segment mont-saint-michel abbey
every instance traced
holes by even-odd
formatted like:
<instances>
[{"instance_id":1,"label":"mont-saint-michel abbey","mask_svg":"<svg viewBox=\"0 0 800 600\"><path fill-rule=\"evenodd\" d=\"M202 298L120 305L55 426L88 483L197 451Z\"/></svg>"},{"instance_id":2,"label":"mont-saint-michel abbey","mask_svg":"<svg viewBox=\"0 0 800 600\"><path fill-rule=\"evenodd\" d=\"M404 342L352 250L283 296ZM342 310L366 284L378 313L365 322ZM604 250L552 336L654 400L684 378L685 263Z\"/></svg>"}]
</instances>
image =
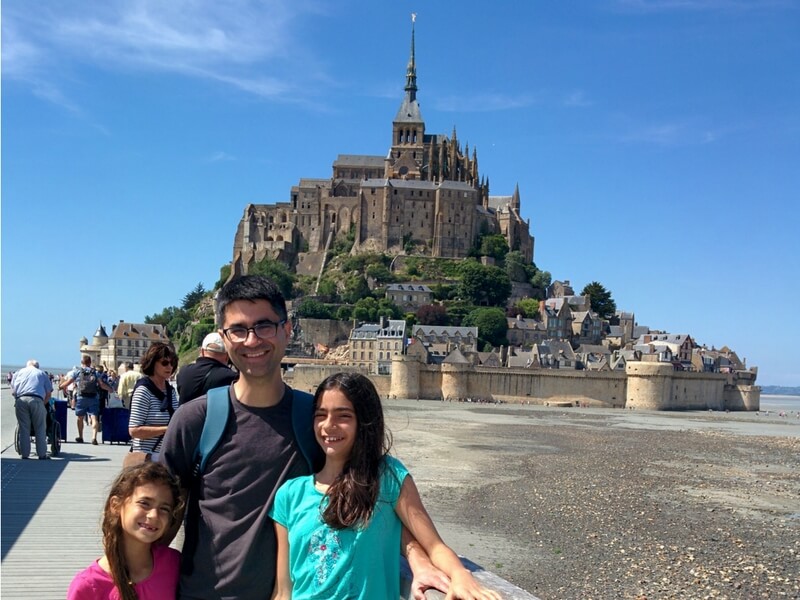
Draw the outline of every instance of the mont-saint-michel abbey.
<instances>
[{"instance_id":1,"label":"mont-saint-michel abbey","mask_svg":"<svg viewBox=\"0 0 800 600\"><path fill-rule=\"evenodd\" d=\"M392 124L390 149L384 156L342 154L333 162L331 177L326 179L303 178L291 190L289 202L247 205L234 241L233 274L246 273L249 265L268 257L293 265L299 273L316 274L327 246L337 234L348 232L354 225L355 239L353 252L385 252L398 255L411 243L417 253L434 257L465 258L480 233L503 233L510 249L520 251L528 262L533 262L534 242L527 223L520 216L520 196L518 188L506 196L490 196L489 178L479 175L477 151L460 145L455 127L451 135L428 133L417 98L417 82L413 27L411 51L406 73L405 94Z\"/></svg>"},{"instance_id":2,"label":"mont-saint-michel abbey","mask_svg":"<svg viewBox=\"0 0 800 600\"><path fill-rule=\"evenodd\" d=\"M306 344L331 348L347 340L347 360L324 360L294 370L292 386L312 391L321 379L345 365L368 373L383 397L424 399L479 398L512 402L564 403L623 408L674 409L759 410L760 388L755 383L758 368L748 368L727 346L720 350L697 345L688 333L670 334L636 325L633 313L617 312L613 325L590 310L588 296L576 296L566 280L549 286L536 318L507 317L509 346L480 353L477 328L415 325L409 333L403 319L390 319L376 323L325 322L324 326L300 318ZM265 258L288 264L299 274L322 277L327 254L337 236L352 235L352 254L414 255L447 259L465 259L483 234L502 234L510 251L518 251L529 264L534 260L534 242L529 223L522 219L519 186L508 195L491 196L488 177L479 173L477 150L460 144L455 127L450 135L428 132L418 100L414 29L412 23L410 56L405 75L404 94L386 137L390 139L386 155L340 154L333 163L330 178L303 178L290 190L288 202L247 205L235 233L230 278L246 273ZM411 282L388 287L385 294L409 308L418 294L431 304L429 287Z\"/></svg>"}]
</instances>

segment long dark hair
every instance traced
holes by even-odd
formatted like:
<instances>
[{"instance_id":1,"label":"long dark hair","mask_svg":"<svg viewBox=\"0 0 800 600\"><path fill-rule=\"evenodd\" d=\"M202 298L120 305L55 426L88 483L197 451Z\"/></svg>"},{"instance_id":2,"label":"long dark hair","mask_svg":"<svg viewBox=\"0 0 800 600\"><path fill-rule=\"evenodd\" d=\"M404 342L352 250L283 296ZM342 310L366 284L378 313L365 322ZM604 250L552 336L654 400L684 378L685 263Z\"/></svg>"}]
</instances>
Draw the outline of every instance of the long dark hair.
<instances>
[{"instance_id":1,"label":"long dark hair","mask_svg":"<svg viewBox=\"0 0 800 600\"><path fill-rule=\"evenodd\" d=\"M119 592L121 600L138 600L137 595L130 577L124 554L124 536L121 520L121 507L134 493L137 487L148 484L163 484L172 492L173 504L170 525L173 525L182 508L182 502L178 480L162 465L156 462L148 461L137 465L123 469L112 485L105 506L102 525L104 552L110 566L112 579ZM168 525L164 532L171 530Z\"/></svg>"},{"instance_id":2,"label":"long dark hair","mask_svg":"<svg viewBox=\"0 0 800 600\"><path fill-rule=\"evenodd\" d=\"M329 390L339 390L353 405L357 422L356 436L349 460L327 491L328 503L322 514L323 520L333 529L341 529L357 525L366 526L373 515L380 487L380 473L381 465L391 446L391 436L385 427L381 402L375 387L367 377L356 373L337 373L326 378L317 388L314 400L317 408L323 394Z\"/></svg>"}]
</instances>

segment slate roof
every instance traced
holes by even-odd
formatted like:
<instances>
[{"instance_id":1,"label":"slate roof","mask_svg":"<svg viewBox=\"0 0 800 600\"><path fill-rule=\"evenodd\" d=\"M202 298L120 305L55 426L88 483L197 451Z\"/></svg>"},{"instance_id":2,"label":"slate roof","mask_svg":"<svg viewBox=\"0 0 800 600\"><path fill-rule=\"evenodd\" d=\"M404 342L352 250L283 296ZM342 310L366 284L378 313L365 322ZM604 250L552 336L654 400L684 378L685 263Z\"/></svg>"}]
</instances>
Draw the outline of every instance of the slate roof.
<instances>
[{"instance_id":1,"label":"slate roof","mask_svg":"<svg viewBox=\"0 0 800 600\"><path fill-rule=\"evenodd\" d=\"M432 290L428 286L419 284L407 283L402 283L400 284L389 284L386 288L387 291L406 291L425 292L430 293Z\"/></svg>"},{"instance_id":2,"label":"slate roof","mask_svg":"<svg viewBox=\"0 0 800 600\"><path fill-rule=\"evenodd\" d=\"M406 94L394 119L394 122L400 122L421 123L423 120L418 102L409 98L408 94Z\"/></svg>"},{"instance_id":3,"label":"slate roof","mask_svg":"<svg viewBox=\"0 0 800 600\"><path fill-rule=\"evenodd\" d=\"M164 326L157 324L140 324L121 322L114 326L110 339L146 339L156 341L169 342Z\"/></svg>"},{"instance_id":4,"label":"slate roof","mask_svg":"<svg viewBox=\"0 0 800 600\"><path fill-rule=\"evenodd\" d=\"M544 330L543 324L540 322L532 318L507 317L507 325L509 329L530 330L534 330L540 327Z\"/></svg>"},{"instance_id":5,"label":"slate roof","mask_svg":"<svg viewBox=\"0 0 800 600\"><path fill-rule=\"evenodd\" d=\"M450 352L443 362L445 364L472 364L461 352L457 347Z\"/></svg>"},{"instance_id":6,"label":"slate roof","mask_svg":"<svg viewBox=\"0 0 800 600\"><path fill-rule=\"evenodd\" d=\"M444 337L454 338L458 336L463 337L467 337L471 334L474 338L478 337L478 327L461 327L445 326L423 325L414 325L412 329L412 335L415 336L419 333L423 335L446 336Z\"/></svg>"},{"instance_id":7,"label":"slate roof","mask_svg":"<svg viewBox=\"0 0 800 600\"><path fill-rule=\"evenodd\" d=\"M376 167L383 168L385 159L382 156L368 155L361 155L339 154L337 158L333 163L333 167L342 166L359 166Z\"/></svg>"},{"instance_id":8,"label":"slate roof","mask_svg":"<svg viewBox=\"0 0 800 600\"><path fill-rule=\"evenodd\" d=\"M330 186L330 179L306 178L300 178L297 188L311 188L315 187L328 189Z\"/></svg>"}]
</instances>

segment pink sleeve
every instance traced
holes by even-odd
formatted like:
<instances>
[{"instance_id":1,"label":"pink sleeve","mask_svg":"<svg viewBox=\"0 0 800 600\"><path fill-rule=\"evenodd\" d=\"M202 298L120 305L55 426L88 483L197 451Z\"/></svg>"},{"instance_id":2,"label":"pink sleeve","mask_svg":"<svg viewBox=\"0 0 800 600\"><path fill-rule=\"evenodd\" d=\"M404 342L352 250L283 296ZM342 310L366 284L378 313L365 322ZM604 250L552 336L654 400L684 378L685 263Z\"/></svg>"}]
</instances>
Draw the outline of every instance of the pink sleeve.
<instances>
[{"instance_id":1,"label":"pink sleeve","mask_svg":"<svg viewBox=\"0 0 800 600\"><path fill-rule=\"evenodd\" d=\"M82 571L74 577L67 591L67 600L91 600L95 598L93 585L90 578L86 577L86 571Z\"/></svg>"}]
</instances>

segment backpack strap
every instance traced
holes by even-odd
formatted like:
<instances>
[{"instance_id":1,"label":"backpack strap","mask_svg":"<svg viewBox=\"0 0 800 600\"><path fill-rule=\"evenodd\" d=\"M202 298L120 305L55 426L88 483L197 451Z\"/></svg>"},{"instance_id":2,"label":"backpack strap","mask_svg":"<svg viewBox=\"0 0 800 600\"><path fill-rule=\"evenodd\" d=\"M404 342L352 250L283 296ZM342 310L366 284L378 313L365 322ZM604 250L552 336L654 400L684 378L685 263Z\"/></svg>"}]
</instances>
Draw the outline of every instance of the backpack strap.
<instances>
[{"instance_id":1,"label":"backpack strap","mask_svg":"<svg viewBox=\"0 0 800 600\"><path fill-rule=\"evenodd\" d=\"M309 466L312 472L317 472L315 467L321 466L323 457L322 452L315 438L313 427L314 399L311 394L292 389L292 423L295 437L302 454Z\"/></svg>"},{"instance_id":2,"label":"backpack strap","mask_svg":"<svg viewBox=\"0 0 800 600\"><path fill-rule=\"evenodd\" d=\"M205 419L199 442L194 452L194 475L199 476L204 472L208 458L220 443L225 430L230 412L229 387L225 386L209 390L207 394L207 407ZM310 469L314 472L316 467L321 465L323 455L314 435L313 426L313 410L314 406L313 397L308 393L292 390L292 425L299 448Z\"/></svg>"},{"instance_id":3,"label":"backpack strap","mask_svg":"<svg viewBox=\"0 0 800 600\"><path fill-rule=\"evenodd\" d=\"M194 475L199 477L204 471L208 458L220 443L227 424L230 411L229 392L228 386L211 389L207 393L207 408L204 423L199 442L194 453Z\"/></svg>"}]
</instances>

